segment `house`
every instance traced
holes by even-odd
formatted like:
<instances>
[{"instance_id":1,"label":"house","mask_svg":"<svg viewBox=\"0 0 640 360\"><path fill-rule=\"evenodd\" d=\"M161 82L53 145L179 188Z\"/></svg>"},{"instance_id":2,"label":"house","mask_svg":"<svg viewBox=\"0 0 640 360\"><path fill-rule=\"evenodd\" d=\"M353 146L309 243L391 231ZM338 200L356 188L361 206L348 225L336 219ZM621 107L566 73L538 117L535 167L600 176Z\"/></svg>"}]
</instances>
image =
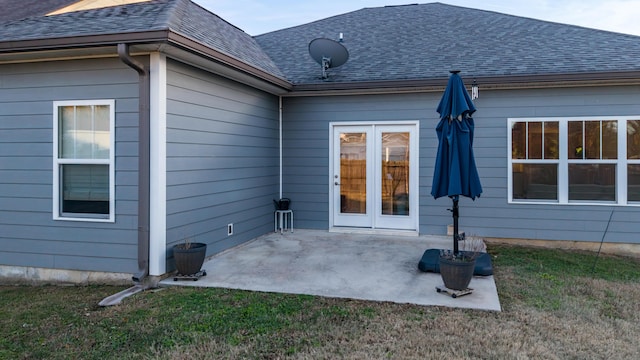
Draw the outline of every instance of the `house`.
<instances>
[{"instance_id":1,"label":"house","mask_svg":"<svg viewBox=\"0 0 640 360\"><path fill-rule=\"evenodd\" d=\"M451 221L450 202L429 196L436 148L437 105L451 69L459 69L468 86L477 82L475 155L484 190L479 200L462 199L460 225L466 232L494 238L617 244L628 250L640 244L640 103L640 42L638 37L447 5L439 3L369 8L254 37L188 0L156 0L48 15L41 13L5 18L0 25L0 277L72 281L119 281L156 279L173 270L172 246L187 239L208 243L208 256L273 231L273 198L291 197L297 228L408 234L445 234ZM350 58L343 66L328 69L328 78L322 80L320 66L308 54L308 43L315 38L340 39Z\"/></svg>"}]
</instances>

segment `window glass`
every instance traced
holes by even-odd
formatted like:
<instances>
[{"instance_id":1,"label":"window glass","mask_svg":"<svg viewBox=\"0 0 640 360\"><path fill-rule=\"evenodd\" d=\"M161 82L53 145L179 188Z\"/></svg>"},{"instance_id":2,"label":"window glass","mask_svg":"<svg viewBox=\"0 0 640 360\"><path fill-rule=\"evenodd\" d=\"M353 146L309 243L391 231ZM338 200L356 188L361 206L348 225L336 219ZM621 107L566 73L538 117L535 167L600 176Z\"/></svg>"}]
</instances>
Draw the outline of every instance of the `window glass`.
<instances>
[{"instance_id":1,"label":"window glass","mask_svg":"<svg viewBox=\"0 0 640 360\"><path fill-rule=\"evenodd\" d=\"M616 201L616 195L615 186L616 180L616 164L569 164L569 200L583 200L606 201Z\"/></svg>"},{"instance_id":2,"label":"window glass","mask_svg":"<svg viewBox=\"0 0 640 360\"><path fill-rule=\"evenodd\" d=\"M108 159L110 152L110 116L109 105L94 106L94 118L93 141L93 147L92 158L99 159Z\"/></svg>"},{"instance_id":3,"label":"window glass","mask_svg":"<svg viewBox=\"0 0 640 360\"><path fill-rule=\"evenodd\" d=\"M381 156L382 162L381 166L382 170L381 187L382 192L381 197L381 206L382 214L389 215L409 215L409 163L410 147L409 145L410 133L406 132L384 132L382 135L382 152Z\"/></svg>"},{"instance_id":4,"label":"window glass","mask_svg":"<svg viewBox=\"0 0 640 360\"><path fill-rule=\"evenodd\" d=\"M617 159L618 157L617 153L618 141L618 121L602 121L602 159Z\"/></svg>"},{"instance_id":5,"label":"window glass","mask_svg":"<svg viewBox=\"0 0 640 360\"><path fill-rule=\"evenodd\" d=\"M59 157L67 159L108 159L110 148L110 136L109 132L110 120L109 106L103 105L99 106L65 106L60 108L59 113Z\"/></svg>"},{"instance_id":6,"label":"window glass","mask_svg":"<svg viewBox=\"0 0 640 360\"><path fill-rule=\"evenodd\" d=\"M528 159L542 159L542 122L528 122Z\"/></svg>"},{"instance_id":7,"label":"window glass","mask_svg":"<svg viewBox=\"0 0 640 360\"><path fill-rule=\"evenodd\" d=\"M640 164L629 164L627 174L628 179L627 192L628 197L628 201L636 202L640 202Z\"/></svg>"},{"instance_id":8,"label":"window glass","mask_svg":"<svg viewBox=\"0 0 640 360\"><path fill-rule=\"evenodd\" d=\"M58 136L59 150L58 148L60 158L70 158L74 157L75 141L74 142L75 126L75 108L72 106L59 107L59 132Z\"/></svg>"},{"instance_id":9,"label":"window glass","mask_svg":"<svg viewBox=\"0 0 640 360\"><path fill-rule=\"evenodd\" d=\"M558 177L557 172L558 168L558 164L513 164L513 199L558 200L558 187L557 183Z\"/></svg>"},{"instance_id":10,"label":"window glass","mask_svg":"<svg viewBox=\"0 0 640 360\"><path fill-rule=\"evenodd\" d=\"M568 126L568 149L569 159L588 159L592 160L601 159L617 159L617 121L602 121L596 120L594 121L569 121Z\"/></svg>"},{"instance_id":11,"label":"window glass","mask_svg":"<svg viewBox=\"0 0 640 360\"><path fill-rule=\"evenodd\" d=\"M630 160L640 160L640 120L629 120L627 123L627 158ZM636 202L640 201L640 164L635 163L633 164L629 164L627 170L627 189L628 201Z\"/></svg>"},{"instance_id":12,"label":"window glass","mask_svg":"<svg viewBox=\"0 0 640 360\"><path fill-rule=\"evenodd\" d=\"M629 120L627 123L627 158L636 160L640 159L640 120Z\"/></svg>"},{"instance_id":13,"label":"window glass","mask_svg":"<svg viewBox=\"0 0 640 360\"><path fill-rule=\"evenodd\" d=\"M526 159L526 122L515 122L512 127L512 159Z\"/></svg>"},{"instance_id":14,"label":"window glass","mask_svg":"<svg viewBox=\"0 0 640 360\"><path fill-rule=\"evenodd\" d=\"M62 182L61 186L63 190L61 209L63 213L84 213L109 214L109 165L89 165L67 164L61 166Z\"/></svg>"},{"instance_id":15,"label":"window glass","mask_svg":"<svg viewBox=\"0 0 640 360\"><path fill-rule=\"evenodd\" d=\"M568 124L568 155L569 159L583 159L584 150L583 143L583 122L575 121L570 121Z\"/></svg>"},{"instance_id":16,"label":"window glass","mask_svg":"<svg viewBox=\"0 0 640 360\"><path fill-rule=\"evenodd\" d=\"M584 154L584 159L601 159L600 134L600 121L585 121L584 124L585 135Z\"/></svg>"},{"instance_id":17,"label":"window glass","mask_svg":"<svg viewBox=\"0 0 640 360\"><path fill-rule=\"evenodd\" d=\"M542 122L527 122L527 146L528 150L526 159L542 159Z\"/></svg>"},{"instance_id":18,"label":"window glass","mask_svg":"<svg viewBox=\"0 0 640 360\"><path fill-rule=\"evenodd\" d=\"M340 134L340 185L341 213L366 214L367 189L366 182L366 172L367 146L366 133L344 133Z\"/></svg>"},{"instance_id":19,"label":"window glass","mask_svg":"<svg viewBox=\"0 0 640 360\"><path fill-rule=\"evenodd\" d=\"M544 159L559 159L559 123L555 121L550 122L544 122Z\"/></svg>"},{"instance_id":20,"label":"window glass","mask_svg":"<svg viewBox=\"0 0 640 360\"><path fill-rule=\"evenodd\" d=\"M75 114L75 129L73 130L74 152L72 157L78 159L92 159L93 139L93 118L91 108L90 106L77 106Z\"/></svg>"}]
</instances>

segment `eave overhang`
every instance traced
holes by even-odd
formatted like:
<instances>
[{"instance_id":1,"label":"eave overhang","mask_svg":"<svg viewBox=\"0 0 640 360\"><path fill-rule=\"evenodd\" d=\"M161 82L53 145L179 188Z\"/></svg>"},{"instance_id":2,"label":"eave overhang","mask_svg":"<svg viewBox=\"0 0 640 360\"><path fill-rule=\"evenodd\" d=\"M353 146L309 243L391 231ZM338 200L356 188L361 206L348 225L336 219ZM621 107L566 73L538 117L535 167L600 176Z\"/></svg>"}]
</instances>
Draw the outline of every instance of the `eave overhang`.
<instances>
[{"instance_id":1,"label":"eave overhang","mask_svg":"<svg viewBox=\"0 0 640 360\"><path fill-rule=\"evenodd\" d=\"M183 35L166 29L151 31L11 41L0 41L0 64L5 63L30 62L78 58L117 57L117 43L129 44L134 55L162 52L175 59L255 87L275 95L288 96L314 96L430 92L441 92L446 85L448 77L395 80L340 82L327 81L307 84L293 84L288 81ZM640 85L640 71L612 71L571 73L477 76L471 74L463 75L469 87L474 79L483 90L608 86Z\"/></svg>"},{"instance_id":2,"label":"eave overhang","mask_svg":"<svg viewBox=\"0 0 640 360\"><path fill-rule=\"evenodd\" d=\"M164 52L169 56L176 59L260 89L276 95L281 95L289 92L292 86L289 82L268 72L241 61L229 55L211 48L187 37L168 30L157 30L155 31L94 35L0 42L0 63L12 63L81 58L113 57L117 56L117 44L124 43L129 45L133 54L138 55L157 51Z\"/></svg>"}]
</instances>

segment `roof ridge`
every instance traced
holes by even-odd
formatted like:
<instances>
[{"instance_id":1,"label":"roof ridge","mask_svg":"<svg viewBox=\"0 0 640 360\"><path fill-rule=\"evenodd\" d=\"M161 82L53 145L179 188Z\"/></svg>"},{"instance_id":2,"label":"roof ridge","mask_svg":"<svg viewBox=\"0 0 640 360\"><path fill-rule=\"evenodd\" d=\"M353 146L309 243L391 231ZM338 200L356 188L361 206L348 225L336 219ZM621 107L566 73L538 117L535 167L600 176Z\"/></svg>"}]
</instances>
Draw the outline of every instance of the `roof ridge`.
<instances>
[{"instance_id":1,"label":"roof ridge","mask_svg":"<svg viewBox=\"0 0 640 360\"><path fill-rule=\"evenodd\" d=\"M640 36L636 35L613 31L587 27L587 26L563 23L555 21L540 19L524 15L518 15L507 13L500 12L496 10L492 10L473 8L468 6L456 5L439 2L432 2L434 3L414 4L407 4L410 5L438 5L462 9L474 11L494 14L513 18L524 19L537 22L583 29L583 30L596 31L612 34L624 35L636 38L640 37ZM403 6L402 4L397 6Z\"/></svg>"},{"instance_id":2,"label":"roof ridge","mask_svg":"<svg viewBox=\"0 0 640 360\"><path fill-rule=\"evenodd\" d=\"M168 29L174 30L180 28L186 13L186 7L188 3L188 0L185 3L185 0L167 0L173 3L165 14L166 14L167 18L164 22L167 26ZM177 26L171 26L175 24Z\"/></svg>"},{"instance_id":3,"label":"roof ridge","mask_svg":"<svg viewBox=\"0 0 640 360\"><path fill-rule=\"evenodd\" d=\"M228 21L214 12L207 9L194 1L190 0L185 0L190 3L192 7L193 6L200 8L202 10L207 12L216 17L227 24L228 25L237 29L238 30L242 31L243 33L247 33L243 29L232 23ZM247 35L251 36L248 34L247 34Z\"/></svg>"},{"instance_id":4,"label":"roof ridge","mask_svg":"<svg viewBox=\"0 0 640 360\"><path fill-rule=\"evenodd\" d=\"M434 79L448 73L451 68L457 68L475 76L515 76L569 73L600 73L610 71L640 71L640 64L636 60L640 54L640 42L637 36L530 18L521 16L440 3L428 3L411 6L371 7L256 36L260 45L293 84L354 83L364 81L413 80ZM329 80L317 79L317 64L308 56L308 42L318 37L332 37L332 32L344 33L344 45L351 55L349 62L338 68L332 69ZM457 22L441 20L455 18Z\"/></svg>"},{"instance_id":5,"label":"roof ridge","mask_svg":"<svg viewBox=\"0 0 640 360\"><path fill-rule=\"evenodd\" d=\"M167 13L168 18L166 20L170 31L213 48L217 51L237 59L256 68L271 72L275 77L286 78L275 62L259 45L253 37L240 28L211 11L190 0L166 0L173 2L170 9ZM198 26L198 21L207 25ZM196 23L192 22L197 19Z\"/></svg>"}]
</instances>

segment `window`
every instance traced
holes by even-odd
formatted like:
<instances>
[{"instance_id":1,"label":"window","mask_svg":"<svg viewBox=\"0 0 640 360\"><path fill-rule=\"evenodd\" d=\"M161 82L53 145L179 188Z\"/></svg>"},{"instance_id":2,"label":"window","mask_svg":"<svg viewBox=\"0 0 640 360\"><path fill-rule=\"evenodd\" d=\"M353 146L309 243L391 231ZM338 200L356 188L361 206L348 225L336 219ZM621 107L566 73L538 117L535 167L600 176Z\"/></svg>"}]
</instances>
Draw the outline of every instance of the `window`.
<instances>
[{"instance_id":1,"label":"window","mask_svg":"<svg viewBox=\"0 0 640 360\"><path fill-rule=\"evenodd\" d=\"M558 166L559 162L558 139L558 123L551 121L546 122L538 121L514 122L512 126L512 149L513 199L546 200L558 200Z\"/></svg>"},{"instance_id":2,"label":"window","mask_svg":"<svg viewBox=\"0 0 640 360\"><path fill-rule=\"evenodd\" d=\"M114 221L114 138L114 112L115 104L113 100L97 100L95 101L66 101L54 102L54 124L53 205L54 219L63 219L93 221Z\"/></svg>"},{"instance_id":3,"label":"window","mask_svg":"<svg viewBox=\"0 0 640 360\"><path fill-rule=\"evenodd\" d=\"M627 191L628 201L640 202L640 120L629 120L627 123L627 161L628 165L627 176Z\"/></svg>"},{"instance_id":4,"label":"window","mask_svg":"<svg viewBox=\"0 0 640 360\"><path fill-rule=\"evenodd\" d=\"M610 117L596 118L539 118L509 119L509 202L520 202L612 204L624 205L629 204L640 205L640 117Z\"/></svg>"}]
</instances>

